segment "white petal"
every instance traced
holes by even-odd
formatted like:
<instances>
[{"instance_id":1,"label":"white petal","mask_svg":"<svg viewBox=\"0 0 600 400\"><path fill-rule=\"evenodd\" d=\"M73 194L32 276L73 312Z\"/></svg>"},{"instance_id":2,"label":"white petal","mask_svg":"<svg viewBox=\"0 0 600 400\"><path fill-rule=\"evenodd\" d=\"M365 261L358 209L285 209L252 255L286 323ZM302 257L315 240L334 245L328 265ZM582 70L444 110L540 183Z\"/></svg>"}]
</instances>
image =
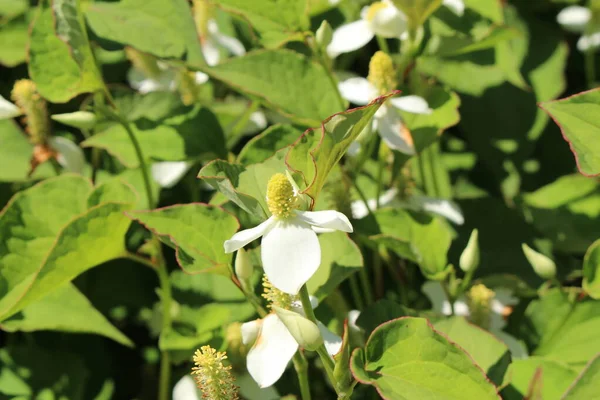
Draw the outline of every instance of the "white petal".
<instances>
[{"instance_id":1,"label":"white petal","mask_svg":"<svg viewBox=\"0 0 600 400\"><path fill-rule=\"evenodd\" d=\"M236 38L218 33L213 36L213 37L216 42L224 48L228 50L228 52L236 56L240 56L245 55L246 51L242 43Z\"/></svg>"},{"instance_id":2,"label":"white petal","mask_svg":"<svg viewBox=\"0 0 600 400\"><path fill-rule=\"evenodd\" d=\"M352 214L355 219L360 219L369 214L367 208L362 200L358 200L351 203ZM398 191L396 188L392 188L383 193L379 198L379 203L381 207L387 206L393 203L396 198ZM371 210L377 210L377 203L376 199L367 199L367 204Z\"/></svg>"},{"instance_id":3,"label":"white petal","mask_svg":"<svg viewBox=\"0 0 600 400\"><path fill-rule=\"evenodd\" d=\"M251 114L248 122L244 128L242 132L243 135L247 135L252 134L258 131L265 129L267 125L267 120L265 114L261 111L256 111Z\"/></svg>"},{"instance_id":4,"label":"white petal","mask_svg":"<svg viewBox=\"0 0 600 400\"><path fill-rule=\"evenodd\" d=\"M264 222L253 228L240 231L235 234L228 240L224 241L224 248L226 253L230 253L239 249L243 247L247 244L256 239L266 234L267 232L272 226L276 220L273 216Z\"/></svg>"},{"instance_id":5,"label":"white petal","mask_svg":"<svg viewBox=\"0 0 600 400\"><path fill-rule=\"evenodd\" d=\"M386 107L381 116L377 118L377 125L379 134L390 148L401 152L405 154L411 155L415 154L414 143L410 131L405 126L399 114L394 108ZM379 111L383 110L382 106Z\"/></svg>"},{"instance_id":6,"label":"white petal","mask_svg":"<svg viewBox=\"0 0 600 400\"><path fill-rule=\"evenodd\" d=\"M367 79L360 77L353 77L340 82L339 81L338 87L342 96L347 100L358 105L365 105L378 96L377 89Z\"/></svg>"},{"instance_id":7,"label":"white petal","mask_svg":"<svg viewBox=\"0 0 600 400\"><path fill-rule=\"evenodd\" d=\"M392 105L397 108L404 111L417 114L431 114L432 110L425 99L419 96L413 95L408 96L396 97L389 100Z\"/></svg>"},{"instance_id":8,"label":"white petal","mask_svg":"<svg viewBox=\"0 0 600 400\"><path fill-rule=\"evenodd\" d=\"M582 35L577 43L577 47L579 51L584 52L591 51L589 50L594 50L600 47L600 32L595 32L597 33Z\"/></svg>"},{"instance_id":9,"label":"white petal","mask_svg":"<svg viewBox=\"0 0 600 400\"><path fill-rule=\"evenodd\" d=\"M387 38L399 38L407 31L408 23L406 16L392 4L389 4L388 6L379 10L373 15L372 19L368 22L372 31L377 35Z\"/></svg>"},{"instance_id":10,"label":"white petal","mask_svg":"<svg viewBox=\"0 0 600 400\"><path fill-rule=\"evenodd\" d=\"M355 140L355 141L351 143L346 153L348 156L353 157L354 157L359 154L359 153L361 149L361 145L359 141Z\"/></svg>"},{"instance_id":11,"label":"white petal","mask_svg":"<svg viewBox=\"0 0 600 400\"><path fill-rule=\"evenodd\" d=\"M263 319L263 325L259 336L254 345L250 350L247 356L247 368L250 374L257 383L262 388L273 385L281 376L285 370L288 364L298 349L298 344L285 326L275 314L270 314Z\"/></svg>"},{"instance_id":12,"label":"white petal","mask_svg":"<svg viewBox=\"0 0 600 400\"><path fill-rule=\"evenodd\" d=\"M573 32L578 33L582 33L591 19L592 13L590 9L582 6L569 6L560 11L557 16L557 22L567 30Z\"/></svg>"},{"instance_id":13,"label":"white petal","mask_svg":"<svg viewBox=\"0 0 600 400\"><path fill-rule=\"evenodd\" d=\"M465 5L463 1L464 0L443 0L443 5L447 7L451 10L457 15L459 16L463 16L464 14Z\"/></svg>"},{"instance_id":14,"label":"white petal","mask_svg":"<svg viewBox=\"0 0 600 400\"><path fill-rule=\"evenodd\" d=\"M349 328L357 331L361 331L362 329L356 324L357 320L360 315L361 311L357 310L352 310L348 312L348 324Z\"/></svg>"},{"instance_id":15,"label":"white petal","mask_svg":"<svg viewBox=\"0 0 600 400\"><path fill-rule=\"evenodd\" d=\"M199 400L198 391L195 383L192 377L186 374L176 383L173 390L172 400Z\"/></svg>"},{"instance_id":16,"label":"white petal","mask_svg":"<svg viewBox=\"0 0 600 400\"><path fill-rule=\"evenodd\" d=\"M194 163L183 161L178 161L176 162L160 162L152 164L151 169L151 173L154 180L156 182L162 187L167 188L173 187L185 174Z\"/></svg>"},{"instance_id":17,"label":"white petal","mask_svg":"<svg viewBox=\"0 0 600 400\"><path fill-rule=\"evenodd\" d=\"M218 64L220 60L220 55L219 50L214 41L209 37L205 37L201 43L202 52L206 62L210 66L214 66Z\"/></svg>"},{"instance_id":18,"label":"white petal","mask_svg":"<svg viewBox=\"0 0 600 400\"><path fill-rule=\"evenodd\" d=\"M22 114L21 110L15 105L0 95L0 119L8 119L16 117Z\"/></svg>"},{"instance_id":19,"label":"white petal","mask_svg":"<svg viewBox=\"0 0 600 400\"><path fill-rule=\"evenodd\" d=\"M328 55L333 58L340 54L350 52L361 48L374 38L374 34L367 22L361 19L341 26L335 30L334 30L331 43L328 45L327 50Z\"/></svg>"},{"instance_id":20,"label":"white petal","mask_svg":"<svg viewBox=\"0 0 600 400\"><path fill-rule=\"evenodd\" d=\"M271 229L264 235L261 245L261 255L264 271L273 286L286 293L297 294L302 285L309 280L319 267L321 260L321 249L316 233L312 230L309 224L296 218L288 220L277 220Z\"/></svg>"},{"instance_id":21,"label":"white petal","mask_svg":"<svg viewBox=\"0 0 600 400\"><path fill-rule=\"evenodd\" d=\"M209 79L209 77L207 74L197 71L199 72L195 72L195 80L196 84L202 84L206 83Z\"/></svg>"},{"instance_id":22,"label":"white petal","mask_svg":"<svg viewBox=\"0 0 600 400\"><path fill-rule=\"evenodd\" d=\"M458 205L449 200L432 198L427 196L414 196L409 199L416 207L428 212L434 213L448 219L449 220L458 225L462 225L464 222L464 217Z\"/></svg>"},{"instance_id":23,"label":"white petal","mask_svg":"<svg viewBox=\"0 0 600 400\"><path fill-rule=\"evenodd\" d=\"M85 157L83 151L77 144L66 138L57 136L49 138L49 143L52 148L58 152L57 161L66 171L80 174L83 173L85 165Z\"/></svg>"},{"instance_id":24,"label":"white petal","mask_svg":"<svg viewBox=\"0 0 600 400\"><path fill-rule=\"evenodd\" d=\"M342 344L342 338L332 332L323 324L319 321L317 321L318 328L324 340L324 344L328 353L332 356L336 354L340 351Z\"/></svg>"},{"instance_id":25,"label":"white petal","mask_svg":"<svg viewBox=\"0 0 600 400\"><path fill-rule=\"evenodd\" d=\"M314 212L304 211L296 211L298 218L312 226L321 228L339 230L345 232L354 232L351 223L345 215L337 211L331 210L327 210L325 211L318 211Z\"/></svg>"},{"instance_id":26,"label":"white petal","mask_svg":"<svg viewBox=\"0 0 600 400\"><path fill-rule=\"evenodd\" d=\"M247 322L241 325L241 329L242 341L244 345L248 345L254 343L260 332L262 326L262 322L261 318L256 320Z\"/></svg>"},{"instance_id":27,"label":"white petal","mask_svg":"<svg viewBox=\"0 0 600 400\"><path fill-rule=\"evenodd\" d=\"M469 316L470 312L469 311L468 306L464 298L463 297L459 297L459 299L454 303L454 307L455 315L462 316Z\"/></svg>"}]
</instances>

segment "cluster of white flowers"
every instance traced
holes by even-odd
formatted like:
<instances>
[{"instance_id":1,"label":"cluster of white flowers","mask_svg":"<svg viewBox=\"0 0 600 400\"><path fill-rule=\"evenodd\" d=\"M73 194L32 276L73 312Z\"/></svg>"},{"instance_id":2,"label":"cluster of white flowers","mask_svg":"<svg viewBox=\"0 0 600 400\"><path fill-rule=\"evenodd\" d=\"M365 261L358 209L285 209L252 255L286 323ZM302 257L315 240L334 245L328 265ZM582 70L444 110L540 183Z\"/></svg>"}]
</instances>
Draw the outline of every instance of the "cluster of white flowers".
<instances>
[{"instance_id":1,"label":"cluster of white flowers","mask_svg":"<svg viewBox=\"0 0 600 400\"><path fill-rule=\"evenodd\" d=\"M578 33L582 34L577 43L578 50L582 52L592 51L600 48L600 24L597 20L598 16L594 18L594 14L590 8L579 6L570 6L563 9L557 16L557 22L567 30L574 33Z\"/></svg>"}]
</instances>

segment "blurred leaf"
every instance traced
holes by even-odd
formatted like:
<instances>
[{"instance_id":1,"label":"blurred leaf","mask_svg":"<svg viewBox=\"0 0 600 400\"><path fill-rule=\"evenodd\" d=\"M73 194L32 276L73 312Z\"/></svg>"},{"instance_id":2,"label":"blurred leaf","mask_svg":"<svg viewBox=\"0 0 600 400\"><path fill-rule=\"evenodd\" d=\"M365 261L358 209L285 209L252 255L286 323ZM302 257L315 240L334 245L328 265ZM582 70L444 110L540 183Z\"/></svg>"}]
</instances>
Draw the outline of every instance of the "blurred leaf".
<instances>
[{"instance_id":1,"label":"blurred leaf","mask_svg":"<svg viewBox=\"0 0 600 400\"><path fill-rule=\"evenodd\" d=\"M72 283L67 283L52 292L40 300L26 307L19 313L0 323L2 329L9 332L22 331L27 332L43 330L55 330L64 332L83 333L90 333L104 336L124 345L130 347L134 346L133 342L111 324Z\"/></svg>"},{"instance_id":2,"label":"blurred leaf","mask_svg":"<svg viewBox=\"0 0 600 400\"><path fill-rule=\"evenodd\" d=\"M81 177L69 175L47 180L15 195L0 215L0 266L4 272L1 281L0 320L3 320L52 292L57 287L71 280L86 270L94 266L120 256L125 252L124 237L131 221L122 213L131 208L133 204L117 202L106 203L87 209L87 199L91 189L90 183Z\"/></svg>"},{"instance_id":3,"label":"blurred leaf","mask_svg":"<svg viewBox=\"0 0 600 400\"><path fill-rule=\"evenodd\" d=\"M435 10L441 6L443 0L392 0L393 4L407 16L410 29L416 31L427 19Z\"/></svg>"},{"instance_id":4,"label":"blurred leaf","mask_svg":"<svg viewBox=\"0 0 600 400\"><path fill-rule=\"evenodd\" d=\"M600 299L600 239L594 242L588 249L585 255L583 263L583 289L587 292L589 296L595 299Z\"/></svg>"},{"instance_id":5,"label":"blurred leaf","mask_svg":"<svg viewBox=\"0 0 600 400\"><path fill-rule=\"evenodd\" d=\"M589 400L598 398L598 387L597 385L600 379L600 353L589 363L569 388L562 398L564 400Z\"/></svg>"},{"instance_id":6,"label":"blurred leaf","mask_svg":"<svg viewBox=\"0 0 600 400\"><path fill-rule=\"evenodd\" d=\"M255 51L243 56L230 59L212 68L205 70L210 76L249 96L259 98L264 105L273 109L301 124L313 126L319 125L322 120L337 112L342 111L342 106L339 102L335 93L337 89L331 82L324 68L301 54L288 50L275 50Z\"/></svg>"},{"instance_id":7,"label":"blurred leaf","mask_svg":"<svg viewBox=\"0 0 600 400\"><path fill-rule=\"evenodd\" d=\"M25 62L26 58L28 39L28 23L24 17L20 17L3 24L0 22L0 64L9 67L13 67Z\"/></svg>"},{"instance_id":8,"label":"blurred leaf","mask_svg":"<svg viewBox=\"0 0 600 400\"><path fill-rule=\"evenodd\" d=\"M128 212L129 217L139 222L159 236L168 245L176 249L176 257L179 264L184 271L191 274L203 272L226 272L232 258L232 254L225 254L223 246L224 241L229 239L238 230L239 225L235 217L220 208L199 203L193 204L177 205L150 211L136 211Z\"/></svg>"},{"instance_id":9,"label":"blurred leaf","mask_svg":"<svg viewBox=\"0 0 600 400\"><path fill-rule=\"evenodd\" d=\"M250 23L260 34L262 44L267 48L274 48L279 47L290 41L302 41L304 38L302 31L308 30L309 25L307 0L255 0L250 2L245 0L216 0L216 4L222 9L235 15L239 15Z\"/></svg>"},{"instance_id":10,"label":"blurred leaf","mask_svg":"<svg viewBox=\"0 0 600 400\"><path fill-rule=\"evenodd\" d=\"M564 138L568 143L575 157L579 171L585 176L595 176L600 174L600 147L598 137L600 133L600 90L596 89L578 94L564 99L542 103L538 106L546 111L560 128Z\"/></svg>"},{"instance_id":11,"label":"blurred leaf","mask_svg":"<svg viewBox=\"0 0 600 400\"><path fill-rule=\"evenodd\" d=\"M384 323L374 330L369 339L364 350L360 348L354 350L351 360L352 374L362 383L374 385L383 398L428 398L437 397L447 399L498 399L496 388L487 378L481 370L465 352L432 328L426 319L406 317Z\"/></svg>"},{"instance_id":12,"label":"blurred leaf","mask_svg":"<svg viewBox=\"0 0 600 400\"><path fill-rule=\"evenodd\" d=\"M150 53L162 58L185 58L190 65L201 66L205 64L202 54L198 35L192 17L190 8L186 0L124 0L119 2L93 2L86 5L85 10L85 16L90 27L98 37L124 45L128 45L145 52Z\"/></svg>"},{"instance_id":13,"label":"blurred leaf","mask_svg":"<svg viewBox=\"0 0 600 400\"><path fill-rule=\"evenodd\" d=\"M88 39L83 18L79 9L79 0L54 0L50 7L46 1L41 2L36 16L31 28L29 46L29 75L36 84L41 95L48 100L55 103L64 103L81 93L94 92L104 89L104 84L95 63Z\"/></svg>"},{"instance_id":14,"label":"blurred leaf","mask_svg":"<svg viewBox=\"0 0 600 400\"><path fill-rule=\"evenodd\" d=\"M118 179L110 180L103 184L97 186L88 198L88 208L100 205L103 203L112 202L135 203L138 201L138 195L131 186Z\"/></svg>"},{"instance_id":15,"label":"blurred leaf","mask_svg":"<svg viewBox=\"0 0 600 400\"><path fill-rule=\"evenodd\" d=\"M273 155L277 151L293 144L302 134L303 131L291 125L281 125L277 124L268 128L260 134L255 136L243 147L238 156L237 162L246 165L263 162Z\"/></svg>"},{"instance_id":16,"label":"blurred leaf","mask_svg":"<svg viewBox=\"0 0 600 400\"><path fill-rule=\"evenodd\" d=\"M322 250L321 259L321 263L318 270L307 283L308 291L320 300L322 300L332 292L346 279L363 267L364 262L359 248L344 232L336 232L319 235L319 242Z\"/></svg>"},{"instance_id":17,"label":"blurred leaf","mask_svg":"<svg viewBox=\"0 0 600 400\"><path fill-rule=\"evenodd\" d=\"M15 17L24 13L28 10L29 6L29 0L0 0L0 16L10 19Z\"/></svg>"},{"instance_id":18,"label":"blurred leaf","mask_svg":"<svg viewBox=\"0 0 600 400\"><path fill-rule=\"evenodd\" d=\"M30 168L30 162L33 151L33 147L28 141L26 136L12 120L0 120L0 153L0 181L12 182L28 180L27 179Z\"/></svg>"},{"instance_id":19,"label":"blurred leaf","mask_svg":"<svg viewBox=\"0 0 600 400\"><path fill-rule=\"evenodd\" d=\"M144 158L163 161L177 161L207 159L226 156L226 151L223 133L214 115L206 108L195 107L182 109L177 113L159 121L153 121L145 118L139 119L129 125L140 144ZM135 168L140 165L134 148L124 127L117 123L106 130L96 134L82 143L83 147L95 147L104 149L116 157L122 163L129 168Z\"/></svg>"},{"instance_id":20,"label":"blurred leaf","mask_svg":"<svg viewBox=\"0 0 600 400\"><path fill-rule=\"evenodd\" d=\"M523 400L531 392L533 380L538 379L540 381L537 388L541 389L542 400L559 400L562 394L566 390L577 374L575 370L561 363L539 357L531 357L526 359L515 360L510 366L511 381L510 385L502 391L503 399L508 400ZM540 376L536 378L536 373L539 369Z\"/></svg>"},{"instance_id":21,"label":"blurred leaf","mask_svg":"<svg viewBox=\"0 0 600 400\"><path fill-rule=\"evenodd\" d=\"M386 99L396 93L391 93L374 100L366 106L349 110L332 116L323 121L320 129L309 129L296 141L289 151L286 161L290 168L302 174L307 187L303 192L309 195L316 201L328 175L340 160L357 137L370 122L376 112Z\"/></svg>"},{"instance_id":22,"label":"blurred leaf","mask_svg":"<svg viewBox=\"0 0 600 400\"><path fill-rule=\"evenodd\" d=\"M445 334L448 339L460 346L464 349L482 369L493 383L497 386L502 385L507 371L511 362L511 357L508 347L501 341L492 334L470 323L463 317L452 317L448 319L441 320L433 324L434 328L438 331Z\"/></svg>"}]
</instances>

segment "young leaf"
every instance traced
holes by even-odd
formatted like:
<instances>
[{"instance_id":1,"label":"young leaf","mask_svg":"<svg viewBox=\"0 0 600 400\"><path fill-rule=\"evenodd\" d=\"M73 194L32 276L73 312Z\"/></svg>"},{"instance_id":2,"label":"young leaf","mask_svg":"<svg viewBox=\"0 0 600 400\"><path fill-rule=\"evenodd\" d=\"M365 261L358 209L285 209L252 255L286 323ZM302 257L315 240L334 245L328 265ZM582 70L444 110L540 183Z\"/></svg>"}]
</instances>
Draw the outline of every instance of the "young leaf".
<instances>
[{"instance_id":1,"label":"young leaf","mask_svg":"<svg viewBox=\"0 0 600 400\"><path fill-rule=\"evenodd\" d=\"M539 107L546 111L562 131L563 137L568 143L574 155L579 171L585 176L595 176L600 174L600 142L598 138L600 134L600 89L589 90L563 99L541 103Z\"/></svg>"},{"instance_id":2,"label":"young leaf","mask_svg":"<svg viewBox=\"0 0 600 400\"><path fill-rule=\"evenodd\" d=\"M223 246L224 241L230 238L238 229L239 225L235 217L219 207L198 204L177 205L151 211L137 211L127 213L130 218L139 222L158 235L167 244L176 249L177 262L185 272L192 274L203 272L226 272L232 258L232 254L225 254Z\"/></svg>"},{"instance_id":3,"label":"young leaf","mask_svg":"<svg viewBox=\"0 0 600 400\"><path fill-rule=\"evenodd\" d=\"M600 239L594 242L588 249L585 255L583 263L583 287L590 297L596 299L600 299Z\"/></svg>"},{"instance_id":4,"label":"young leaf","mask_svg":"<svg viewBox=\"0 0 600 400\"><path fill-rule=\"evenodd\" d=\"M52 102L63 103L82 93L92 92L104 89L104 85L94 59L81 13L78 0L41 1L35 20L32 22L29 45L29 75L36 84L38 90L43 97Z\"/></svg>"},{"instance_id":5,"label":"young leaf","mask_svg":"<svg viewBox=\"0 0 600 400\"><path fill-rule=\"evenodd\" d=\"M364 350L360 348L353 352L351 360L351 369L355 378L362 383L374 385L383 399L410 398L428 398L437 397L447 399L499 399L496 388L465 351L434 330L427 320L420 318L405 317L386 322L375 329L369 338Z\"/></svg>"}]
</instances>

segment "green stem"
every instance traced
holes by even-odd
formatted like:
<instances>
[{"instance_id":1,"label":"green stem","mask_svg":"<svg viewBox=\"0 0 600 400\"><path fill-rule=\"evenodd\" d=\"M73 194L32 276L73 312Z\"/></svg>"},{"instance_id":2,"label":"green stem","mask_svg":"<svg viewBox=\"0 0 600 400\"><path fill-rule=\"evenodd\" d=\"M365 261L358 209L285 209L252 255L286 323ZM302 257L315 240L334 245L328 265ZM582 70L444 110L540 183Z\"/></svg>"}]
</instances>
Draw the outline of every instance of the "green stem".
<instances>
[{"instance_id":1,"label":"green stem","mask_svg":"<svg viewBox=\"0 0 600 400\"><path fill-rule=\"evenodd\" d=\"M386 39L378 35L376 35L377 42L380 49L382 51L385 53L390 54L390 52Z\"/></svg>"},{"instance_id":2,"label":"green stem","mask_svg":"<svg viewBox=\"0 0 600 400\"><path fill-rule=\"evenodd\" d=\"M151 261L151 260L133 253L127 252L122 255L122 257L137 262L146 266L153 269L157 269L157 265Z\"/></svg>"},{"instance_id":3,"label":"green stem","mask_svg":"<svg viewBox=\"0 0 600 400\"><path fill-rule=\"evenodd\" d=\"M367 269L368 268L364 267L360 269L360 278L363 291L366 303L367 306L372 304L374 301L374 296L372 291L371 284Z\"/></svg>"},{"instance_id":4,"label":"green stem","mask_svg":"<svg viewBox=\"0 0 600 400\"><path fill-rule=\"evenodd\" d=\"M233 127L228 138L227 143L227 147L230 148L234 145L237 140L241 135L243 131L251 117L252 113L254 113L260 107L260 103L256 101L252 101L249 105L236 123Z\"/></svg>"},{"instance_id":5,"label":"green stem","mask_svg":"<svg viewBox=\"0 0 600 400\"><path fill-rule=\"evenodd\" d=\"M585 63L585 71L587 86L589 90L595 87L596 76L595 65L595 55L593 50L589 50L584 53Z\"/></svg>"},{"instance_id":6,"label":"green stem","mask_svg":"<svg viewBox=\"0 0 600 400\"><path fill-rule=\"evenodd\" d=\"M294 356L293 361L294 365L298 378L302 400L311 400L310 387L308 377L308 363L305 357L301 352L297 352Z\"/></svg>"},{"instance_id":7,"label":"green stem","mask_svg":"<svg viewBox=\"0 0 600 400\"><path fill-rule=\"evenodd\" d=\"M354 301L354 305L357 309L362 310L364 307L364 303L361 296L356 275L352 275L350 278L350 287L352 295Z\"/></svg>"},{"instance_id":8,"label":"green stem","mask_svg":"<svg viewBox=\"0 0 600 400\"><path fill-rule=\"evenodd\" d=\"M126 130L130 140L133 144L136 155L139 161L141 171L144 182L145 189L148 201L148 205L151 210L153 208L155 203L153 198L151 182L148 167L144 158L142 150L140 145L138 141L130 127L128 122L119 117L120 119L119 121Z\"/></svg>"},{"instance_id":9,"label":"green stem","mask_svg":"<svg viewBox=\"0 0 600 400\"><path fill-rule=\"evenodd\" d=\"M323 343L316 350L323 364L330 381L333 387L337 388L336 380L334 376L334 363L327 351ZM309 295L308 290L305 283L301 288L299 294L303 309L308 319L316 325L318 325L314 311L311 304Z\"/></svg>"},{"instance_id":10,"label":"green stem","mask_svg":"<svg viewBox=\"0 0 600 400\"><path fill-rule=\"evenodd\" d=\"M455 315L454 302L454 298L451 296L447 286L447 284L444 280L444 282L440 282L443 290L449 302L451 311L451 315L453 316Z\"/></svg>"},{"instance_id":11,"label":"green stem","mask_svg":"<svg viewBox=\"0 0 600 400\"><path fill-rule=\"evenodd\" d=\"M375 294L378 299L382 298L384 293L384 278L382 260L380 253L379 248L373 251L373 263L375 286Z\"/></svg>"}]
</instances>

